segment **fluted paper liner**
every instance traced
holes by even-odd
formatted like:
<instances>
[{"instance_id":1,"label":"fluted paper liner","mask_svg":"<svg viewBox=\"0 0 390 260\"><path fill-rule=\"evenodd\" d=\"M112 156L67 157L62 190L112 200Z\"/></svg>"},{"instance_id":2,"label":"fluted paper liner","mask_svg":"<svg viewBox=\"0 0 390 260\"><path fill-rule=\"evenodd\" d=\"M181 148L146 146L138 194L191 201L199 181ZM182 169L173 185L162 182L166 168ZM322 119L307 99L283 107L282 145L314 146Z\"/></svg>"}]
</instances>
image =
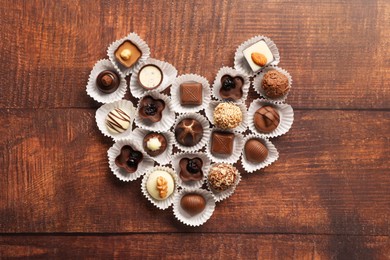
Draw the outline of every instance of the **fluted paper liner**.
<instances>
[{"instance_id":1,"label":"fluted paper liner","mask_svg":"<svg viewBox=\"0 0 390 260\"><path fill-rule=\"evenodd\" d=\"M241 155L244 144L244 139L242 135L231 130L225 130L217 128L213 128L210 135L210 139L207 144L206 154L211 161L215 163L227 163L232 164L236 163L239 159ZM222 155L212 154L211 150L212 140L212 133L216 131L219 131L224 132L233 133L235 136L233 144L233 151L231 155Z\"/></svg>"},{"instance_id":2,"label":"fluted paper liner","mask_svg":"<svg viewBox=\"0 0 390 260\"><path fill-rule=\"evenodd\" d=\"M289 92L291 91L292 85L292 78L290 74L285 70L279 67L275 66L268 66L261 70L261 72L254 79L253 84L255 91L260 95L268 99L278 103L281 103L285 101L287 97ZM264 76L268 71L273 71L271 70L275 70L282 73L283 74L288 78L289 88L288 92L283 96L278 98L274 98L268 97L265 93L264 89L261 87L262 83L262 80Z\"/></svg>"},{"instance_id":3,"label":"fluted paper liner","mask_svg":"<svg viewBox=\"0 0 390 260\"><path fill-rule=\"evenodd\" d=\"M207 179L207 181L206 181L208 189L211 191L214 197L216 202L219 202L225 199L226 199L232 195L233 195L234 192L241 179L241 175L239 171L236 169L237 170L237 174L235 182L233 186L224 191L219 192L219 191L214 190L210 185ZM210 169L208 173L206 174L208 175L211 169L214 165L221 164L219 163L215 163L210 166Z\"/></svg>"},{"instance_id":4,"label":"fluted paper liner","mask_svg":"<svg viewBox=\"0 0 390 260\"><path fill-rule=\"evenodd\" d=\"M155 91L148 91L150 92L145 92L144 96L141 99L146 96L151 96L155 99L160 99L164 101L165 103L165 107L163 111L162 112L162 117L160 121L154 123L148 122L139 116L140 102L138 102L138 106L135 118L135 123L141 128L151 131L159 132L163 132L167 131L171 128L174 123L175 119L175 114L172 108L170 97L166 95L159 93Z\"/></svg>"},{"instance_id":5,"label":"fluted paper liner","mask_svg":"<svg viewBox=\"0 0 390 260\"><path fill-rule=\"evenodd\" d=\"M157 156L153 156L149 155L153 160L155 160L158 164L163 165L170 163L172 155L173 145L175 137L174 136L172 132L161 132L161 133L165 138L167 142L167 146L164 152L161 154ZM134 140L139 146L143 148L143 140L144 138L147 134L153 132L151 131L139 128L136 128L131 134L130 138ZM142 150L146 153L144 149Z\"/></svg>"},{"instance_id":6,"label":"fluted paper liner","mask_svg":"<svg viewBox=\"0 0 390 260\"><path fill-rule=\"evenodd\" d=\"M251 162L246 159L245 150L242 154L241 163L245 171L246 172L250 173L264 168L268 166L277 160L279 156L279 154L275 146L268 139L256 134L251 134L247 136L246 136L244 140L244 146L248 140L254 139L258 140L266 147L268 151L268 155L264 161L260 163L255 163Z\"/></svg>"},{"instance_id":7,"label":"fluted paper liner","mask_svg":"<svg viewBox=\"0 0 390 260\"><path fill-rule=\"evenodd\" d=\"M173 204L174 198L177 193L177 176L173 169L166 167L161 166L157 166L148 170L146 174L144 176L142 180L141 186L141 190L144 196L155 206L160 209L164 210L168 208ZM174 180L174 184L175 186L173 192L167 199L163 200L160 201L155 199L151 196L147 190L146 185L148 179L151 173L158 170L159 170L167 172L172 175L172 176Z\"/></svg>"},{"instance_id":8,"label":"fluted paper liner","mask_svg":"<svg viewBox=\"0 0 390 260\"><path fill-rule=\"evenodd\" d=\"M201 149L205 146L209 139L210 133L210 128L209 121L203 116L199 114L193 113L186 113L188 114L183 114L178 116L176 119L174 126L173 131L175 131L177 124L181 122L184 119L188 119L186 118L198 120L201 125L202 125L203 129L203 135L201 139L196 145L188 147L178 143L176 139L174 145L184 152L195 152Z\"/></svg>"},{"instance_id":9,"label":"fluted paper liner","mask_svg":"<svg viewBox=\"0 0 390 260\"><path fill-rule=\"evenodd\" d=\"M258 35L260 36L255 36L241 44L237 49L235 53L234 64L234 68L239 71L248 75L249 76L254 76L254 75L259 72L253 72L251 68L245 58L243 52L245 49L259 41L264 40L274 57L274 60L269 64L267 65L276 65L280 62L280 57L278 49L274 42L269 38L264 36Z\"/></svg>"},{"instance_id":10,"label":"fluted paper liner","mask_svg":"<svg viewBox=\"0 0 390 260\"><path fill-rule=\"evenodd\" d=\"M210 87L209 83L207 79L199 75L193 74L184 74L176 78L173 83L171 89L171 95L173 107L174 111L178 113L194 113L206 108L211 99L210 94ZM180 84L184 83L184 82L194 81L202 84L202 96L203 96L201 105L181 105L180 98Z\"/></svg>"},{"instance_id":11,"label":"fluted paper liner","mask_svg":"<svg viewBox=\"0 0 390 260\"><path fill-rule=\"evenodd\" d=\"M114 144L107 152L108 156L109 166L114 175L119 179L126 182L135 180L144 174L149 168L154 166L154 161L145 153L142 150L133 140L125 139L121 139ZM137 171L133 173L128 173L122 168L118 167L115 163L115 159L121 153L121 148L126 145L130 145L134 149L142 153L143 155L143 159L138 165Z\"/></svg>"},{"instance_id":12,"label":"fluted paper liner","mask_svg":"<svg viewBox=\"0 0 390 260\"><path fill-rule=\"evenodd\" d=\"M150 54L150 49L146 42L139 37L136 33L133 32L128 35L127 36L112 43L110 45L108 48L107 53L110 60L114 65L117 69L119 71L124 75L126 76L133 72L134 69L137 68L149 58ZM142 53L141 57L139 59L134 65L129 68L128 68L124 66L118 62L115 56L115 52L120 45L127 40L128 40L135 44Z\"/></svg>"},{"instance_id":13,"label":"fluted paper liner","mask_svg":"<svg viewBox=\"0 0 390 260\"><path fill-rule=\"evenodd\" d=\"M205 223L212 215L214 211L216 203L214 198L210 191L199 189L191 188L193 189L183 189L175 196L173 204L173 211L175 218L181 222L186 225L196 227L194 226L199 226ZM183 196L190 193L195 193L203 196L206 201L206 205L204 210L200 213L193 216L189 214L181 207L180 203Z\"/></svg>"},{"instance_id":14,"label":"fluted paper liner","mask_svg":"<svg viewBox=\"0 0 390 260\"><path fill-rule=\"evenodd\" d=\"M236 76L242 77L244 81L244 85L242 86L243 96L238 100L230 100L228 101L235 102L240 102L245 103L246 98L247 98L250 85L250 81L248 76L245 74L230 67L222 67L218 72L214 81L212 88L212 93L215 98L222 101L227 100L220 96L219 92L222 86L221 82L221 78L225 75L229 75L232 77L238 77Z\"/></svg>"},{"instance_id":15,"label":"fluted paper liner","mask_svg":"<svg viewBox=\"0 0 390 260\"><path fill-rule=\"evenodd\" d=\"M172 159L172 165L178 177L178 183L179 187L188 188L201 188L206 179L206 175L209 169L210 165L210 159L203 153L178 153L180 154L175 154ZM195 181L183 181L180 176L180 167L179 163L182 158L188 158L192 159L194 158L197 157L201 159L203 163L202 170L203 174L203 178L201 180Z\"/></svg>"},{"instance_id":16,"label":"fluted paper liner","mask_svg":"<svg viewBox=\"0 0 390 260\"><path fill-rule=\"evenodd\" d=\"M134 97L139 98L143 96L146 92L151 91L142 87L138 80L138 74L140 70L143 66L151 64L156 66L161 69L163 75L163 79L161 84L156 88L152 91L161 92L171 85L175 79L177 75L177 71L175 67L169 63L160 60L149 58L141 65L134 69L130 81L130 92Z\"/></svg>"},{"instance_id":17,"label":"fluted paper liner","mask_svg":"<svg viewBox=\"0 0 390 260\"><path fill-rule=\"evenodd\" d=\"M267 138L271 138L275 137L280 136L288 132L292 125L294 118L294 114L293 110L291 106L287 104L278 104L278 103L263 99L255 99L250 105L248 110L249 122L249 129L254 133L256 133L263 137ZM278 113L280 118L280 122L277 128L273 131L269 133L263 133L257 130L254 124L254 115L257 110L262 107L267 105L271 105L276 109Z\"/></svg>"},{"instance_id":18,"label":"fluted paper liner","mask_svg":"<svg viewBox=\"0 0 390 260\"><path fill-rule=\"evenodd\" d=\"M131 134L134 120L136 112L132 102L125 100L120 100L113 103L109 103L102 106L96 111L95 117L97 125L99 129L103 134L104 135L110 137L115 141L121 139L127 138ZM130 118L130 123L129 128L125 131L121 133L111 133L108 129L106 125L106 119L109 112L116 108L119 108L128 114Z\"/></svg>"},{"instance_id":19,"label":"fluted paper liner","mask_svg":"<svg viewBox=\"0 0 390 260\"><path fill-rule=\"evenodd\" d=\"M106 59L102 59L97 62L94 66L90 74L86 89L88 95L98 102L103 103L111 103L120 100L124 97L126 91L127 85L126 81L124 77L110 61ZM120 80L118 88L114 92L110 93L104 93L98 89L97 85L96 80L99 74L104 70L108 70L116 72Z\"/></svg>"},{"instance_id":20,"label":"fluted paper liner","mask_svg":"<svg viewBox=\"0 0 390 260\"><path fill-rule=\"evenodd\" d=\"M228 130L232 130L236 132L245 132L247 128L248 124L248 118L247 109L244 103L232 103L239 107L242 113L242 121L238 127L231 129L226 129ZM214 111L218 104L225 102L223 101L211 101L205 111L205 113L210 122L215 126L214 121Z\"/></svg>"}]
</instances>

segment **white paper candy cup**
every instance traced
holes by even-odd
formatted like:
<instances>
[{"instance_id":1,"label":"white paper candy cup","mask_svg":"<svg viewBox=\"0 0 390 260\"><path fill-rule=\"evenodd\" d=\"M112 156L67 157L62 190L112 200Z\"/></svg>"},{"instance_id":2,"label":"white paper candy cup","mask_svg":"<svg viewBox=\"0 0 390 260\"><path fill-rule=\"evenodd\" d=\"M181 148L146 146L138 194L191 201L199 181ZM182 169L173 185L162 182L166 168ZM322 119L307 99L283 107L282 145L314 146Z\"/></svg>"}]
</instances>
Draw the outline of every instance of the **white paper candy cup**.
<instances>
[{"instance_id":1,"label":"white paper candy cup","mask_svg":"<svg viewBox=\"0 0 390 260\"><path fill-rule=\"evenodd\" d=\"M178 153L180 154L175 154L172 159L172 165L178 177L178 184L180 187L187 188L198 188L202 187L203 184L206 179L206 175L209 169L210 165L210 159L203 153ZM201 180L195 181L183 181L180 176L180 166L179 164L181 159L185 158L189 158L192 159L197 157L201 159L203 163L202 170L203 174L203 178Z\"/></svg>"},{"instance_id":2,"label":"white paper candy cup","mask_svg":"<svg viewBox=\"0 0 390 260\"><path fill-rule=\"evenodd\" d=\"M156 92L161 92L171 85L175 79L177 75L177 71L175 67L169 63L151 58L148 58L142 65L135 68L132 74L130 81L130 92L134 97L139 98L143 96L148 90L142 87L138 80L138 74L140 70L143 66L151 64L156 66L161 69L163 74L163 78L161 84L156 88L152 90Z\"/></svg>"},{"instance_id":3,"label":"white paper candy cup","mask_svg":"<svg viewBox=\"0 0 390 260\"><path fill-rule=\"evenodd\" d=\"M278 103L281 103L285 101L291 89L292 85L292 78L290 74L285 70L279 67L267 66L254 78L253 85L256 92L267 99L271 100ZM275 70L282 73L283 74L288 78L289 87L289 91L283 96L278 98L274 98L268 97L265 93L264 89L261 87L263 78L265 74L269 71L273 71L271 70Z\"/></svg>"},{"instance_id":4,"label":"white paper candy cup","mask_svg":"<svg viewBox=\"0 0 390 260\"><path fill-rule=\"evenodd\" d=\"M132 131L133 122L136 114L135 109L132 103L132 102L125 100L120 100L113 103L109 103L102 106L96 111L95 117L97 125L99 129L103 134L104 135L110 137L115 141L129 137ZM111 133L108 129L106 125L106 119L109 112L116 108L119 108L128 114L130 118L130 123L129 128L125 131L121 133Z\"/></svg>"},{"instance_id":5,"label":"white paper candy cup","mask_svg":"<svg viewBox=\"0 0 390 260\"><path fill-rule=\"evenodd\" d=\"M273 55L274 59L271 63L267 64L270 65L276 65L280 62L280 57L279 52L277 47L272 40L264 36L256 36L241 44L237 49L235 53L234 64L234 68L239 71L248 75L248 76L252 76L256 73L252 71L252 70L245 58L243 52L245 49L252 45L261 40L264 40Z\"/></svg>"},{"instance_id":6,"label":"white paper candy cup","mask_svg":"<svg viewBox=\"0 0 390 260\"><path fill-rule=\"evenodd\" d=\"M243 152L241 163L245 171L246 172L250 173L264 168L268 166L277 160L279 156L279 154L276 148L272 143L272 142L267 139L255 134L251 134L251 135L246 136L244 140L244 144L245 146L246 142L252 139L256 139L263 143L266 147L268 151L268 155L264 161L260 163L254 163L247 160L246 157L245 152Z\"/></svg>"},{"instance_id":7,"label":"white paper candy cup","mask_svg":"<svg viewBox=\"0 0 390 260\"><path fill-rule=\"evenodd\" d=\"M210 139L208 142L207 146L206 153L208 157L212 162L219 163L227 163L232 164L236 163L239 159L241 155L243 148L244 144L244 140L243 136L239 133L235 133L234 131L228 130L224 130L216 128L213 128L210 135ZM211 150L212 142L212 133L216 131L218 131L230 133L234 133L235 136L233 144L233 151L231 155L224 155L212 154Z\"/></svg>"},{"instance_id":8,"label":"white paper candy cup","mask_svg":"<svg viewBox=\"0 0 390 260\"><path fill-rule=\"evenodd\" d=\"M166 138L167 144L166 150L161 154L157 156L149 156L159 164L162 165L168 164L170 162L172 154L174 140L174 136L172 132L162 132L161 134ZM131 133L130 139L134 140L140 147L143 147L143 140L146 135L151 132L151 131L143 129L137 128ZM144 149L142 150L146 153Z\"/></svg>"},{"instance_id":9,"label":"white paper candy cup","mask_svg":"<svg viewBox=\"0 0 390 260\"><path fill-rule=\"evenodd\" d=\"M237 128L230 129L228 130L232 130L236 132L245 132L247 128L248 124L248 118L247 109L244 103L232 103L239 107L242 113L242 121L239 126L235 127ZM223 103L223 101L211 101L205 111L207 117L211 123L211 124L215 125L214 122L214 111L218 104Z\"/></svg>"},{"instance_id":10,"label":"white paper candy cup","mask_svg":"<svg viewBox=\"0 0 390 260\"><path fill-rule=\"evenodd\" d=\"M244 85L242 87L243 92L243 96L240 99L236 100L230 100L228 101L236 102L240 102L245 103L246 98L247 98L250 85L250 81L248 76L245 74L230 67L222 67L218 72L213 84L212 89L212 93L215 98L222 101L226 100L220 96L219 92L222 86L221 82L221 78L225 75L229 75L233 77L237 77L237 76L241 77L244 81Z\"/></svg>"},{"instance_id":11,"label":"white paper candy cup","mask_svg":"<svg viewBox=\"0 0 390 260\"><path fill-rule=\"evenodd\" d=\"M171 102L170 98L166 95L154 91L150 91L145 93L143 97L147 96L151 96L155 99L160 99L164 101L165 103L165 107L163 111L162 112L162 117L160 121L155 123L146 121L139 116L139 112L138 112L140 108L139 103L137 110L135 118L135 123L141 128L151 131L159 132L163 132L167 131L171 128L174 123L175 119L175 114L172 108Z\"/></svg>"},{"instance_id":12,"label":"white paper candy cup","mask_svg":"<svg viewBox=\"0 0 390 260\"><path fill-rule=\"evenodd\" d=\"M173 169L166 167L161 166L157 166L150 169L149 169L142 179L141 188L141 190L144 196L155 206L160 209L164 210L168 208L173 204L174 198L177 193L177 177ZM158 170L159 170L167 172L173 177L175 186L173 192L167 199L163 200L157 200L152 197L147 190L146 186L148 178L149 178L150 174Z\"/></svg>"},{"instance_id":13,"label":"white paper candy cup","mask_svg":"<svg viewBox=\"0 0 390 260\"><path fill-rule=\"evenodd\" d=\"M186 225L196 227L194 226L199 226L205 223L212 215L214 211L215 207L215 200L211 192L201 189L184 189L175 196L173 204L173 211L175 218L181 222ZM190 193L195 193L203 196L206 201L206 205L204 210L200 213L193 216L189 214L181 207L180 203L183 196Z\"/></svg>"},{"instance_id":14,"label":"white paper candy cup","mask_svg":"<svg viewBox=\"0 0 390 260\"><path fill-rule=\"evenodd\" d=\"M236 179L234 184L233 186L224 191L217 191L212 188L209 183L208 180L206 181L208 189L211 191L214 197L216 202L219 202L229 197L234 193L235 189L239 183L241 179L241 175L239 171L237 169L237 174ZM210 166L210 169L207 175L208 175L213 166L214 166L220 163L215 163Z\"/></svg>"},{"instance_id":15,"label":"white paper candy cup","mask_svg":"<svg viewBox=\"0 0 390 260\"><path fill-rule=\"evenodd\" d=\"M114 65L117 69L119 71L124 75L126 76L130 74L137 67L148 59L150 55L150 49L146 42L139 37L136 33L133 32L131 33L125 37L112 43L111 44L108 48L107 53L110 60ZM115 52L120 45L126 40L130 41L137 46L142 53L141 57L139 59L134 65L129 68L128 68L124 66L118 62L115 56Z\"/></svg>"},{"instance_id":16,"label":"white paper candy cup","mask_svg":"<svg viewBox=\"0 0 390 260\"><path fill-rule=\"evenodd\" d=\"M280 136L288 132L292 125L294 118L294 114L293 110L291 106L287 104L278 104L274 102L268 100L262 99L255 99L250 105L248 110L249 122L249 129L254 133L256 133L263 137L267 138L271 138L275 137ZM278 113L280 118L280 122L277 128L273 131L269 133L263 133L257 130L254 124L254 116L256 111L260 108L267 105L271 105L276 109Z\"/></svg>"},{"instance_id":17,"label":"white paper candy cup","mask_svg":"<svg viewBox=\"0 0 390 260\"><path fill-rule=\"evenodd\" d=\"M126 91L127 85L126 81L122 74L115 67L110 61L106 59L102 59L97 62L94 66L90 74L86 89L88 95L98 102L105 103L111 103L120 100L124 97ZM96 82L98 75L105 70L115 71L119 77L120 81L118 88L114 92L110 93L104 93L98 89Z\"/></svg>"},{"instance_id":18,"label":"white paper candy cup","mask_svg":"<svg viewBox=\"0 0 390 260\"><path fill-rule=\"evenodd\" d=\"M154 162L146 153L142 152L142 150L133 140L123 139L118 141L108 150L107 155L108 153L109 166L111 170L117 178L121 180L126 182L135 180L144 174L149 168L154 166ZM143 159L138 165L137 171L133 173L127 173L124 169L117 166L115 162L116 157L120 154L121 148L126 145L130 145L134 150L140 151L143 155Z\"/></svg>"},{"instance_id":19,"label":"white paper candy cup","mask_svg":"<svg viewBox=\"0 0 390 260\"><path fill-rule=\"evenodd\" d=\"M174 144L174 145L180 149L181 151L188 152L195 152L201 149L205 146L209 139L210 133L210 128L209 121L203 116L199 114L193 113L187 113L189 114L185 114L179 115L176 119L176 123L175 121L174 129L176 129L176 126L183 120L188 118L189 119L194 119L196 120L202 125L203 129L203 135L201 139L196 145L192 146L185 146L177 142L177 139Z\"/></svg>"},{"instance_id":20,"label":"white paper candy cup","mask_svg":"<svg viewBox=\"0 0 390 260\"><path fill-rule=\"evenodd\" d=\"M210 87L209 83L207 79L199 75L193 74L185 74L176 78L172 85L171 90L171 96L172 100L173 108L177 113L194 113L206 108L211 99L210 96ZM181 105L180 98L180 84L184 83L185 82L194 81L202 84L202 105L186 106Z\"/></svg>"}]
</instances>

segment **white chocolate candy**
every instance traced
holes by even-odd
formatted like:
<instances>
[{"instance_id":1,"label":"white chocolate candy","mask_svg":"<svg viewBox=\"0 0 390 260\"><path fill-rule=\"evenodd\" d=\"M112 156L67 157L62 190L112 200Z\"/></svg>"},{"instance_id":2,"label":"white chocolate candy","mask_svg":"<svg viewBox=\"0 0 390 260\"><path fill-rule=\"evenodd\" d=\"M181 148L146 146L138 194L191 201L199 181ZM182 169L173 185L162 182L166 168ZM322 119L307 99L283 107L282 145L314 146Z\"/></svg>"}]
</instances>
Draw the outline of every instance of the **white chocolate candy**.
<instances>
[{"instance_id":1,"label":"white chocolate candy","mask_svg":"<svg viewBox=\"0 0 390 260\"><path fill-rule=\"evenodd\" d=\"M173 193L175 184L172 175L165 171L160 170L156 170L149 175L146 185L146 188L151 197L157 200L164 200L166 199ZM158 187L158 181L159 177L163 177L159 179L164 181L163 187Z\"/></svg>"},{"instance_id":2,"label":"white chocolate candy","mask_svg":"<svg viewBox=\"0 0 390 260\"><path fill-rule=\"evenodd\" d=\"M265 42L265 41L262 40L250 46L246 49L243 52L245 58L251 68L253 72L255 72L259 71L262 67L254 63L251 56L254 52L262 54L266 57L267 61L267 63L265 66L272 62L274 59L273 55L271 51Z\"/></svg>"},{"instance_id":3,"label":"white chocolate candy","mask_svg":"<svg viewBox=\"0 0 390 260\"><path fill-rule=\"evenodd\" d=\"M122 133L128 129L130 125L130 116L125 112L119 108L115 108L115 109L109 112L106 118L106 125L109 131L114 134Z\"/></svg>"},{"instance_id":4,"label":"white chocolate candy","mask_svg":"<svg viewBox=\"0 0 390 260\"><path fill-rule=\"evenodd\" d=\"M146 65L139 71L138 76L139 83L146 89L153 89L157 87L161 84L163 77L162 71L156 66L151 64L150 65Z\"/></svg>"}]
</instances>

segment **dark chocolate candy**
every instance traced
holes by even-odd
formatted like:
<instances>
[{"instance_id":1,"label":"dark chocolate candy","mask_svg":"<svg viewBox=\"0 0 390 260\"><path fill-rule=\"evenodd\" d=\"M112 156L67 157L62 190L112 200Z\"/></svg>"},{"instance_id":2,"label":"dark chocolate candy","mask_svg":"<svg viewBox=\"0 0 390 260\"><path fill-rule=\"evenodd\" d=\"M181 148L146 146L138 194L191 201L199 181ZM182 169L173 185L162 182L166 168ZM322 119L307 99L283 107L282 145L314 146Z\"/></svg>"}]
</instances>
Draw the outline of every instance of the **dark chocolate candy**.
<instances>
[{"instance_id":1,"label":"dark chocolate candy","mask_svg":"<svg viewBox=\"0 0 390 260\"><path fill-rule=\"evenodd\" d=\"M202 84L197 82L185 82L180 85L180 99L181 105L201 105L202 103L203 96L202 92L203 88L202 89Z\"/></svg>"},{"instance_id":2,"label":"dark chocolate candy","mask_svg":"<svg viewBox=\"0 0 390 260\"><path fill-rule=\"evenodd\" d=\"M254 117L254 124L257 130L263 133L269 133L273 131L278 127L280 120L280 118L278 112L271 106L263 106L256 111Z\"/></svg>"},{"instance_id":3,"label":"dark chocolate candy","mask_svg":"<svg viewBox=\"0 0 390 260\"><path fill-rule=\"evenodd\" d=\"M211 153L215 155L231 155L233 151L234 141L235 136L234 133L218 131L214 131L212 134L211 141Z\"/></svg>"},{"instance_id":4,"label":"dark chocolate candy","mask_svg":"<svg viewBox=\"0 0 390 260\"><path fill-rule=\"evenodd\" d=\"M245 158L250 162L255 163L260 163L264 161L267 158L268 154L268 150L267 148L260 140L256 139L251 139L246 142L244 149Z\"/></svg>"},{"instance_id":5,"label":"dark chocolate candy","mask_svg":"<svg viewBox=\"0 0 390 260\"><path fill-rule=\"evenodd\" d=\"M202 139L203 135L203 128L201 124L201 123L194 119L188 118L184 119L178 123L175 129L175 135L177 142L183 145L184 146L193 146L197 144Z\"/></svg>"},{"instance_id":6,"label":"dark chocolate candy","mask_svg":"<svg viewBox=\"0 0 390 260\"><path fill-rule=\"evenodd\" d=\"M143 140L143 147L147 154L153 157L161 154L166 150L167 146L167 141L164 135L159 133L152 132L145 135L145 136Z\"/></svg>"},{"instance_id":7,"label":"dark chocolate candy","mask_svg":"<svg viewBox=\"0 0 390 260\"><path fill-rule=\"evenodd\" d=\"M221 79L221 87L219 91L220 96L224 99L231 100L239 100L243 95L243 91L242 89L244 84L244 80L243 78L239 76L233 77L229 75L223 75Z\"/></svg>"},{"instance_id":8,"label":"dark chocolate candy","mask_svg":"<svg viewBox=\"0 0 390 260\"><path fill-rule=\"evenodd\" d=\"M139 106L139 116L143 119L150 122L154 123L160 121L162 117L162 112L165 108L165 103L163 100L159 99L155 99L151 96L146 96L140 100Z\"/></svg>"},{"instance_id":9,"label":"dark chocolate candy","mask_svg":"<svg viewBox=\"0 0 390 260\"><path fill-rule=\"evenodd\" d=\"M196 157L192 159L188 158L182 158L179 163L180 169L180 178L184 181L197 181L202 179L203 177L203 172L202 170L203 162L200 158Z\"/></svg>"},{"instance_id":10,"label":"dark chocolate candy","mask_svg":"<svg viewBox=\"0 0 390 260\"><path fill-rule=\"evenodd\" d=\"M131 173L133 173L137 171L138 165L143 159L143 155L140 151L134 150L130 145L126 145L121 148L120 154L116 157L115 162L115 163L118 167L123 168L126 172Z\"/></svg>"},{"instance_id":11,"label":"dark chocolate candy","mask_svg":"<svg viewBox=\"0 0 390 260\"><path fill-rule=\"evenodd\" d=\"M120 82L120 79L118 75L114 71L108 70L104 70L97 76L96 81L97 86L100 91L107 94L115 92L119 86Z\"/></svg>"}]
</instances>

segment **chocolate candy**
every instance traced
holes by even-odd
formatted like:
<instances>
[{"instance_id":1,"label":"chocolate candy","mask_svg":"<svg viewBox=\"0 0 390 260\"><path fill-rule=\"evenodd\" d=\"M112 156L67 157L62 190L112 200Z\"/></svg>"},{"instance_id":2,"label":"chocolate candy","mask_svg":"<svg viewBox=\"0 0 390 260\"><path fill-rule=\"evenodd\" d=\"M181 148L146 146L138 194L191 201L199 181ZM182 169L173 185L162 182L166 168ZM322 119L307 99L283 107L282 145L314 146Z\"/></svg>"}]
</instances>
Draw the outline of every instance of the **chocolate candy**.
<instances>
[{"instance_id":1,"label":"chocolate candy","mask_svg":"<svg viewBox=\"0 0 390 260\"><path fill-rule=\"evenodd\" d=\"M141 50L135 44L128 40L125 40L115 51L115 56L118 62L122 65L127 68L129 68L135 64L140 58L142 54Z\"/></svg>"},{"instance_id":2,"label":"chocolate candy","mask_svg":"<svg viewBox=\"0 0 390 260\"><path fill-rule=\"evenodd\" d=\"M267 148L260 140L256 139L251 139L246 142L244 149L244 153L246 158L249 162L256 163L260 163L264 161L267 158L268 154L268 150Z\"/></svg>"},{"instance_id":3,"label":"chocolate candy","mask_svg":"<svg viewBox=\"0 0 390 260\"><path fill-rule=\"evenodd\" d=\"M108 70L104 70L97 76L96 81L97 86L100 91L107 94L115 92L119 86L120 82L119 76L113 71Z\"/></svg>"},{"instance_id":4,"label":"chocolate candy","mask_svg":"<svg viewBox=\"0 0 390 260\"><path fill-rule=\"evenodd\" d=\"M154 123L160 121L162 117L162 112L165 108L165 103L163 100L159 99L155 99L151 96L146 96L140 101L139 106L140 106L139 111L139 116L143 119L150 122Z\"/></svg>"},{"instance_id":5,"label":"chocolate candy","mask_svg":"<svg viewBox=\"0 0 390 260\"><path fill-rule=\"evenodd\" d=\"M264 91L266 96L270 98L279 98L287 94L290 88L287 76L280 72L276 70L269 70L264 76L262 80L261 87L262 87Z\"/></svg>"},{"instance_id":6,"label":"chocolate candy","mask_svg":"<svg viewBox=\"0 0 390 260\"><path fill-rule=\"evenodd\" d=\"M243 54L245 58L253 72L257 72L265 66L272 62L274 59L273 54L264 40L262 40L255 43L247 48L243 51Z\"/></svg>"},{"instance_id":7,"label":"chocolate candy","mask_svg":"<svg viewBox=\"0 0 390 260\"><path fill-rule=\"evenodd\" d=\"M231 155L233 151L234 140L235 136L234 133L225 132L219 131L215 131L212 133L211 142L211 153L215 155Z\"/></svg>"},{"instance_id":8,"label":"chocolate candy","mask_svg":"<svg viewBox=\"0 0 390 260\"><path fill-rule=\"evenodd\" d=\"M221 87L219 91L220 96L224 99L231 100L238 100L243 97L243 92L242 88L244 84L244 82L243 78L239 76L233 77L229 75L223 75L221 79Z\"/></svg>"},{"instance_id":9,"label":"chocolate candy","mask_svg":"<svg viewBox=\"0 0 390 260\"><path fill-rule=\"evenodd\" d=\"M211 188L218 192L224 191L234 186L238 173L237 169L233 166L229 164L224 163L220 163L218 164L214 164L211 168L209 172L208 179L209 184Z\"/></svg>"},{"instance_id":10,"label":"chocolate candy","mask_svg":"<svg viewBox=\"0 0 390 260\"><path fill-rule=\"evenodd\" d=\"M143 147L147 154L153 157L157 156L161 154L166 150L167 146L167 141L164 135L159 133L155 133L153 132L146 135L145 136L143 140Z\"/></svg>"},{"instance_id":11,"label":"chocolate candy","mask_svg":"<svg viewBox=\"0 0 390 260\"><path fill-rule=\"evenodd\" d=\"M115 108L115 109L109 112L106 118L106 125L109 131L114 134L122 133L128 129L130 125L130 116L120 108Z\"/></svg>"},{"instance_id":12,"label":"chocolate candy","mask_svg":"<svg viewBox=\"0 0 390 260\"><path fill-rule=\"evenodd\" d=\"M202 84L197 82L185 82L181 84L180 83L179 89L180 87L180 99L181 105L201 105L202 103L203 96L202 91L203 91Z\"/></svg>"},{"instance_id":13,"label":"chocolate candy","mask_svg":"<svg viewBox=\"0 0 390 260\"><path fill-rule=\"evenodd\" d=\"M196 215L200 213L204 210L206 206L206 202L205 198L201 195L196 193L190 193L186 194L181 198L180 205L184 211L186 211L188 214L192 216Z\"/></svg>"},{"instance_id":14,"label":"chocolate candy","mask_svg":"<svg viewBox=\"0 0 390 260\"><path fill-rule=\"evenodd\" d=\"M146 183L146 188L151 197L157 200L164 200L168 198L174 191L174 189L175 185L174 180L171 174L165 171L161 170L157 170L153 172L149 175L149 176Z\"/></svg>"},{"instance_id":15,"label":"chocolate candy","mask_svg":"<svg viewBox=\"0 0 390 260\"><path fill-rule=\"evenodd\" d=\"M243 119L243 117L241 109L235 104L227 102L225 102L218 104L215 108L213 114L214 119L214 123L218 128L227 129L231 129L236 127L239 126Z\"/></svg>"},{"instance_id":16,"label":"chocolate candy","mask_svg":"<svg viewBox=\"0 0 390 260\"><path fill-rule=\"evenodd\" d=\"M178 123L175 129L175 135L177 142L187 147L196 145L202 139L203 135L203 128L200 122L194 119L189 118L185 119L184 119Z\"/></svg>"},{"instance_id":17,"label":"chocolate candy","mask_svg":"<svg viewBox=\"0 0 390 260\"><path fill-rule=\"evenodd\" d=\"M142 153L138 151L133 149L130 145L126 145L121 148L120 154L116 157L115 162L115 163L118 167L123 168L126 172L131 173L133 173L137 171L138 165L143 159L143 157Z\"/></svg>"},{"instance_id":18,"label":"chocolate candy","mask_svg":"<svg viewBox=\"0 0 390 260\"><path fill-rule=\"evenodd\" d=\"M280 120L280 118L278 112L271 106L263 106L256 111L254 117L254 124L257 130L263 133L269 133L273 131L278 127Z\"/></svg>"},{"instance_id":19,"label":"chocolate candy","mask_svg":"<svg viewBox=\"0 0 390 260\"><path fill-rule=\"evenodd\" d=\"M203 162L200 158L196 157L192 159L188 158L182 158L179 163L180 169L180 178L184 181L197 181L202 179L203 177L203 172L202 170Z\"/></svg>"},{"instance_id":20,"label":"chocolate candy","mask_svg":"<svg viewBox=\"0 0 390 260\"><path fill-rule=\"evenodd\" d=\"M161 84L163 80L163 74L161 70L158 66L152 64L149 64L145 65L139 70L138 75L138 81L143 88L147 90L151 90L156 88L161 85Z\"/></svg>"}]
</instances>

